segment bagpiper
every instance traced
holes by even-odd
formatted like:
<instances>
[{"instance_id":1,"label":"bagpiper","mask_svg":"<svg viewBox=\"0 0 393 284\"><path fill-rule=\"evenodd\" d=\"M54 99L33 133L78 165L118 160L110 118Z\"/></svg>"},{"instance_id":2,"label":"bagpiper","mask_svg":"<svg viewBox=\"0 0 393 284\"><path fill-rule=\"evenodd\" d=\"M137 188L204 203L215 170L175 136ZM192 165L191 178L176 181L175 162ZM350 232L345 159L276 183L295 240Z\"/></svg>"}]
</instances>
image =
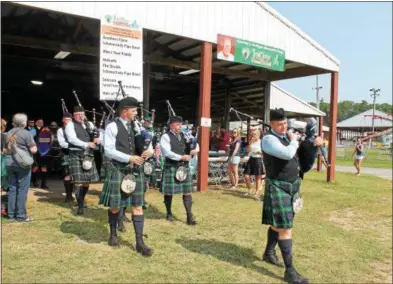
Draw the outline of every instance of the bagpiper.
<instances>
[{"instance_id":1,"label":"bagpiper","mask_svg":"<svg viewBox=\"0 0 393 284\"><path fill-rule=\"evenodd\" d=\"M57 131L57 138L60 146L62 150L61 154L62 176L63 178L66 197L64 203L71 203L73 200L72 192L73 194L73 185L71 181L71 175L69 163L69 145L67 137L65 133L65 129L68 124L72 121L72 117L70 113L64 111L62 121L62 125Z\"/></svg>"},{"instance_id":2,"label":"bagpiper","mask_svg":"<svg viewBox=\"0 0 393 284\"><path fill-rule=\"evenodd\" d=\"M182 117L171 115L168 122L170 130L162 135L160 142L162 153L165 158L160 189L160 191L164 196L164 203L166 207L167 214L166 219L169 221L174 221L174 218L171 209L173 195L182 194L187 217L187 225L196 225L197 223L192 213L192 201L193 183L192 176L190 172L189 163L193 156L199 152L199 145L195 142L195 149L191 150L189 143L187 143L185 136L182 131Z\"/></svg>"},{"instance_id":3,"label":"bagpiper","mask_svg":"<svg viewBox=\"0 0 393 284\"><path fill-rule=\"evenodd\" d=\"M119 117L109 124L107 126L105 130L105 154L110 160L107 169L107 173L102 192L100 196L99 204L109 207L108 212L108 221L110 229L110 234L108 242L109 246L119 246L120 244L117 233L117 228L119 221L121 208L127 207L131 207L133 224L136 238L136 251L144 256L152 256L153 250L146 245L143 240L144 218L142 206L144 205L144 199L145 177L142 165L146 159L150 158L153 154L152 148L150 147L140 155L136 155L136 137L140 134L140 130L137 126L135 119L137 113L138 101L134 98L130 97L126 97L119 102L117 110Z\"/></svg>"},{"instance_id":4,"label":"bagpiper","mask_svg":"<svg viewBox=\"0 0 393 284\"><path fill-rule=\"evenodd\" d=\"M87 121L83 107L79 105L74 107L73 114L73 120L66 125L65 130L65 135L67 136L69 147L69 164L72 182L74 187L75 194L78 204L77 215L84 215L84 200L89 188L89 184L95 182L99 181L99 177L95 163L94 157L90 154L100 142L100 138L94 138L94 141L91 141L91 133L94 127L91 123Z\"/></svg>"}]
</instances>

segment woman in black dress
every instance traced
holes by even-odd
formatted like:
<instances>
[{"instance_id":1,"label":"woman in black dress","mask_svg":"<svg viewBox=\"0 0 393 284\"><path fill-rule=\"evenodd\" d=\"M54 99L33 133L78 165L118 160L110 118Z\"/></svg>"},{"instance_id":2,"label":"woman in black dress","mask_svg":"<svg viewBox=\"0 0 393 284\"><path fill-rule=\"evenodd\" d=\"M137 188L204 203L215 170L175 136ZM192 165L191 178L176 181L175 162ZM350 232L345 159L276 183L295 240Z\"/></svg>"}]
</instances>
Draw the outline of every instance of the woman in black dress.
<instances>
[{"instance_id":1,"label":"woman in black dress","mask_svg":"<svg viewBox=\"0 0 393 284\"><path fill-rule=\"evenodd\" d=\"M254 198L259 199L259 193L262 187L262 180L265 176L265 172L262 155L261 142L261 133L259 129L254 129L253 133L246 151L249 153L249 160L246 165L244 172L244 175L248 191L245 195L252 195L252 187L250 179L251 176L254 176L255 182L255 191Z\"/></svg>"}]
</instances>

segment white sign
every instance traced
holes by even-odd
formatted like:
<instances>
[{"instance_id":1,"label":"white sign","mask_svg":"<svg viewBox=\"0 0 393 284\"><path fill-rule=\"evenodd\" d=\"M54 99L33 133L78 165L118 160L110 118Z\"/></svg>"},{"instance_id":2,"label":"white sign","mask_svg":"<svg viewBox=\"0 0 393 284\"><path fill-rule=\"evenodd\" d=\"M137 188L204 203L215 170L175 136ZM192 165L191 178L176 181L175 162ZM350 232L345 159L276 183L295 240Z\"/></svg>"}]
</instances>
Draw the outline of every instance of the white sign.
<instances>
[{"instance_id":1,"label":"white sign","mask_svg":"<svg viewBox=\"0 0 393 284\"><path fill-rule=\"evenodd\" d=\"M201 126L204 127L209 127L210 129L211 125L211 118L206 118L202 117L201 120Z\"/></svg>"},{"instance_id":2,"label":"white sign","mask_svg":"<svg viewBox=\"0 0 393 284\"><path fill-rule=\"evenodd\" d=\"M136 22L131 22L124 18L107 14L101 20L100 58L100 100L115 100L119 90L119 86L118 81L121 81L126 95L134 97L139 101L143 101L143 32ZM121 94L116 98L119 100L123 98Z\"/></svg>"}]
</instances>

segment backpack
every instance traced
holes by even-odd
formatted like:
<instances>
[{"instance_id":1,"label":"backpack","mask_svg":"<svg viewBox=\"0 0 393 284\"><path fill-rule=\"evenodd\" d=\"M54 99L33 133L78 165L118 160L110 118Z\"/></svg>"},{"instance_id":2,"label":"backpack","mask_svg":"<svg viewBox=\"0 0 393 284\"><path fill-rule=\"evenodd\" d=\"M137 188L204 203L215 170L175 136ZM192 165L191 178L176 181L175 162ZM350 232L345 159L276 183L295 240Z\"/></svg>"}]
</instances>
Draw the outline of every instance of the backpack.
<instances>
[{"instance_id":1,"label":"backpack","mask_svg":"<svg viewBox=\"0 0 393 284\"><path fill-rule=\"evenodd\" d=\"M11 141L9 139L9 143L11 143L12 154L11 154L13 158L20 167L24 169L29 169L32 165L34 162L33 158L30 152L23 149L19 147L15 140ZM19 130L12 135L15 136L18 131L21 131Z\"/></svg>"}]
</instances>

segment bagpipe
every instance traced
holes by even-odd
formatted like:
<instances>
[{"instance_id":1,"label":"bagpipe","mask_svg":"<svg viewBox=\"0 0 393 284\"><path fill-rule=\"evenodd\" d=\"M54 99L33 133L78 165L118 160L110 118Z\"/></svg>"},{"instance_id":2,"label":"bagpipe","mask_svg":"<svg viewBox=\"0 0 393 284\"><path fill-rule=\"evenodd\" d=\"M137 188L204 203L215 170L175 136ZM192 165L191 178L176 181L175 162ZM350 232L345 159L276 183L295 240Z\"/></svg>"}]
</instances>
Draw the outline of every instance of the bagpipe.
<instances>
[{"instance_id":1,"label":"bagpipe","mask_svg":"<svg viewBox=\"0 0 393 284\"><path fill-rule=\"evenodd\" d=\"M135 148L136 154L140 156L149 148L152 143L153 137L153 133L145 128L143 124L144 122L144 111L148 112L152 114L152 126L153 126L155 115L155 110L149 111L143 108L143 104L140 104L139 109L140 107L141 113L140 117L135 117L133 124L133 128L135 135ZM155 169L154 165L147 158L143 165L143 169L144 173L148 176L152 174ZM124 98L127 97L125 92L121 81L118 81L119 89L118 96L120 92ZM138 168L140 166L134 165L135 168ZM117 101L117 96L116 99Z\"/></svg>"},{"instance_id":2,"label":"bagpipe","mask_svg":"<svg viewBox=\"0 0 393 284\"><path fill-rule=\"evenodd\" d=\"M188 125L188 121L184 121L186 122L185 127L181 127L185 140L185 153L186 155L190 155L191 151L195 150L197 145L197 138L199 127L197 127L197 132L194 138L193 134L192 136L191 130ZM184 162L180 162L176 169L175 176L176 180L180 182L182 182L186 180L190 172L189 162L182 161ZM167 103L169 116L176 116L176 115L168 99L166 102ZM168 119L168 123L169 125L169 121Z\"/></svg>"},{"instance_id":3,"label":"bagpipe","mask_svg":"<svg viewBox=\"0 0 393 284\"><path fill-rule=\"evenodd\" d=\"M312 141L319 135L317 127L317 121L315 118L311 118L307 120L309 121L308 122L298 121L295 119L289 119L288 122L288 126L289 132L295 132L300 134L300 140L303 141L307 139L311 140ZM330 164L326 155L321 146L318 146L319 149L323 159L326 164L327 167L330 167Z\"/></svg>"},{"instance_id":4,"label":"bagpipe","mask_svg":"<svg viewBox=\"0 0 393 284\"><path fill-rule=\"evenodd\" d=\"M88 121L86 115L83 116L83 122L86 128L86 130L90 138L90 143L95 143L95 139L99 138L100 137L100 133L99 128L101 128L103 124L105 116L105 113L100 114L101 116L101 121L98 128L96 125L96 112L94 107L92 110L93 121ZM99 148L97 144L95 148L89 148L91 147L86 148L84 152L83 159L82 168L87 171L91 169L93 164L94 156L94 150L99 150ZM72 90L73 93L77 102L78 106L84 109L75 90ZM87 112L91 111L85 110L83 111Z\"/></svg>"},{"instance_id":5,"label":"bagpipe","mask_svg":"<svg viewBox=\"0 0 393 284\"><path fill-rule=\"evenodd\" d=\"M241 115L245 117L246 117L251 120L254 120L258 123L254 125L249 125L253 127L256 126L261 125L269 130L271 129L271 126L267 124L262 120L249 115L245 113L241 112L237 110L232 107L231 107L229 111L230 112L234 112L238 119L238 120L242 122L242 126L244 122L243 119L239 116Z\"/></svg>"},{"instance_id":6,"label":"bagpipe","mask_svg":"<svg viewBox=\"0 0 393 284\"><path fill-rule=\"evenodd\" d=\"M188 120L185 120L185 124L184 127L181 128L186 142L186 146L185 153L188 155L194 150L196 149L197 142L199 130L199 128L197 125L197 131L195 136L192 135L192 129L190 129L188 122ZM169 116L176 116L176 115L168 99L166 102L167 103Z\"/></svg>"}]
</instances>

